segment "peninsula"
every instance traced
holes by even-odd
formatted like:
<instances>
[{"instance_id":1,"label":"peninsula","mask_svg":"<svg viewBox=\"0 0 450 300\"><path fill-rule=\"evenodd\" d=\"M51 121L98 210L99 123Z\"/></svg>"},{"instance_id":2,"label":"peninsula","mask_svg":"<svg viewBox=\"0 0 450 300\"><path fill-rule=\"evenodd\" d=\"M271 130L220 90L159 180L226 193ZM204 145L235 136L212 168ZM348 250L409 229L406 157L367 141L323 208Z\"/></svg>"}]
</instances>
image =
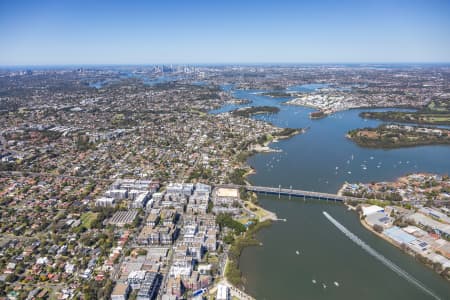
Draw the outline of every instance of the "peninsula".
<instances>
[{"instance_id":1,"label":"peninsula","mask_svg":"<svg viewBox=\"0 0 450 300\"><path fill-rule=\"evenodd\" d=\"M271 106L254 106L252 107L248 107L240 108L236 110L233 111L233 114L237 116L249 117L250 116L260 114L270 114L277 113L281 110L277 107Z\"/></svg>"},{"instance_id":2,"label":"peninsula","mask_svg":"<svg viewBox=\"0 0 450 300\"><path fill-rule=\"evenodd\" d=\"M412 112L395 111L377 112L363 112L359 115L363 118L370 119L378 119L378 120L395 122L406 123L424 124L433 125L450 125L450 98L445 100L437 101L432 101L420 110Z\"/></svg>"},{"instance_id":3,"label":"peninsula","mask_svg":"<svg viewBox=\"0 0 450 300\"><path fill-rule=\"evenodd\" d=\"M437 128L427 127L408 126L404 125L391 124L389 125L381 125L376 128L365 128L352 130L348 132L347 137L362 147L373 148L392 148L411 147L425 145L450 145L450 130Z\"/></svg>"},{"instance_id":4,"label":"peninsula","mask_svg":"<svg viewBox=\"0 0 450 300\"><path fill-rule=\"evenodd\" d=\"M291 93L284 91L271 91L273 92L268 92L262 93L262 95L276 98L291 97L292 95Z\"/></svg>"}]
</instances>

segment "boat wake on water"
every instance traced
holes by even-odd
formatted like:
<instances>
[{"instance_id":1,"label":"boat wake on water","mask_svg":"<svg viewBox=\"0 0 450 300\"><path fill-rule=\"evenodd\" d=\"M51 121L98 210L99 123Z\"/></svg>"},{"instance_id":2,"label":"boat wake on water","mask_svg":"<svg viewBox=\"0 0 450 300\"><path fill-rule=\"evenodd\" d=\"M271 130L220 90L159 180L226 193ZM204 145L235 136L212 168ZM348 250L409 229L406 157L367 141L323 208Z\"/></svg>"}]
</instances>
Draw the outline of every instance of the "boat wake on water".
<instances>
[{"instance_id":1,"label":"boat wake on water","mask_svg":"<svg viewBox=\"0 0 450 300\"><path fill-rule=\"evenodd\" d=\"M357 236L350 231L344 226L336 220L330 215L327 212L323 211L324 216L343 233L350 239L355 243L362 248L371 255L377 259L397 274L416 286L424 292L429 295L435 299L440 300L440 297L435 294L434 292L429 289L422 283L409 274L387 258L385 257L363 241Z\"/></svg>"}]
</instances>

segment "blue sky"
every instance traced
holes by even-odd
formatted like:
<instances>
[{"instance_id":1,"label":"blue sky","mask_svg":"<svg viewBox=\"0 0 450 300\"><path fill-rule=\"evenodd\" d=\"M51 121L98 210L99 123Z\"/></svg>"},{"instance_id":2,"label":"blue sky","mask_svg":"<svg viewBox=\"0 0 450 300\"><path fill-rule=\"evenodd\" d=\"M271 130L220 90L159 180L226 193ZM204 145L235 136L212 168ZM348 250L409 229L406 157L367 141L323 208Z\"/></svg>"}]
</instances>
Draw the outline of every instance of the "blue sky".
<instances>
[{"instance_id":1,"label":"blue sky","mask_svg":"<svg viewBox=\"0 0 450 300\"><path fill-rule=\"evenodd\" d=\"M426 0L386 0L285 1L236 1L232 0L216 1L170 1L128 1L40 0L36 1L0 0L0 65L113 64L208 63L262 63L278 62L282 63L373 62L450 62L450 1Z\"/></svg>"}]
</instances>

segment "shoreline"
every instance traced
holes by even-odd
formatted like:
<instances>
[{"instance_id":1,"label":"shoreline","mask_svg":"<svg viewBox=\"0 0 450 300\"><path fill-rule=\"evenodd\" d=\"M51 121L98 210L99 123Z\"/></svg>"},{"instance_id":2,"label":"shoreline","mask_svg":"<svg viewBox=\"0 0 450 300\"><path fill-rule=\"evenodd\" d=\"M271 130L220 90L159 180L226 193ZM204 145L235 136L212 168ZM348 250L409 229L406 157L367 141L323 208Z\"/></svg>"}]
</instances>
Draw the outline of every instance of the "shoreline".
<instances>
[{"instance_id":1,"label":"shoreline","mask_svg":"<svg viewBox=\"0 0 450 300\"><path fill-rule=\"evenodd\" d=\"M428 143L406 144L400 144L387 146L385 145L371 145L367 144L359 143L349 136L347 134L345 137L352 142L358 146L362 148L368 149L389 150L408 148L420 147L433 146L449 146L450 142L444 142Z\"/></svg>"},{"instance_id":2,"label":"shoreline","mask_svg":"<svg viewBox=\"0 0 450 300\"><path fill-rule=\"evenodd\" d=\"M370 106L350 107L341 109L333 110L326 110L318 106L317 106L310 104L298 104L294 102L294 101L299 98L295 98L281 103L282 105L293 106L303 107L307 108L314 109L318 112L323 112L324 116L316 119L314 120L325 118L332 115L337 113L342 112L361 109L373 110L374 109L401 109L416 110L416 111L420 109L420 107L408 106ZM413 122L414 124L421 125L420 123ZM370 118L366 118L360 117L364 119L368 119ZM387 121L380 120L380 121L387 122Z\"/></svg>"},{"instance_id":3,"label":"shoreline","mask_svg":"<svg viewBox=\"0 0 450 300\"><path fill-rule=\"evenodd\" d=\"M450 282L450 278L448 278L435 271L432 265L425 263L420 261L413 252L402 249L401 245L397 244L395 241L388 237L374 230L366 221L366 220L361 218L359 213L357 212L356 211L356 207L350 206L352 205L345 204L349 209L355 211L355 212L358 216L361 225L367 230L378 237L385 241L399 250L403 253L408 255L412 257L416 261L430 269L445 280L449 282Z\"/></svg>"},{"instance_id":4,"label":"shoreline","mask_svg":"<svg viewBox=\"0 0 450 300\"><path fill-rule=\"evenodd\" d=\"M260 153L266 153L281 152L282 150L273 149L269 145L280 141L281 140L291 138L296 135L305 133L308 128L304 128L298 129L287 135L281 136L272 136L272 138L264 142L263 145L257 144L252 144L249 152L241 166L247 170L243 175L244 180L246 184L252 184L247 177L256 173L256 170L247 163L249 158L253 155ZM261 228L268 226L268 227L272 226L272 223L278 219L275 213L268 210L257 204L252 203L252 206L265 213L268 213L268 218L264 218L258 217L259 222L263 222L263 226L252 229L253 241L257 243L256 236ZM281 103L284 105L302 106L318 110L324 113L323 119L337 112L351 110L365 108L365 107L348 108L337 111L324 111L317 107L313 106L293 104L288 101ZM378 236L391 244L393 244L388 238L374 231L365 221L360 219L361 225ZM258 246L253 243L242 245L240 245L240 253L237 262L237 270L241 272L240 268L241 254L247 247ZM244 286L245 288L245 279L240 272L241 276L241 282L235 287ZM224 277L227 278L225 274L230 260L228 252L227 254L227 265L224 269ZM369 107L369 109L386 108L398 108L396 107ZM342 190L344 186L342 186L337 193L342 195ZM356 212L354 207L343 204L349 208ZM256 199L259 197L255 194ZM398 246L394 244L398 248Z\"/></svg>"},{"instance_id":5,"label":"shoreline","mask_svg":"<svg viewBox=\"0 0 450 300\"><path fill-rule=\"evenodd\" d=\"M262 145L256 146L261 148L259 152L253 149L246 156L245 161L242 162L241 166L248 170L243 176L246 184L250 184L248 177L249 176L258 172L253 167L249 166L248 159L253 155L259 153L264 153L277 152L276 150L269 147L272 142L275 143L283 139L288 139L298 134L304 133L307 129L296 130L295 133L284 136L273 137L269 140L265 141ZM339 112L364 109L376 110L377 109L418 109L414 108L401 106L386 107L368 106L362 106L360 107L352 107L330 112L330 111L325 112L324 118ZM396 244L386 236L377 232L364 220L358 216L360 220L361 225L371 232L397 248L403 252L405 252L410 255L416 260L421 260L410 252L403 250L400 246ZM283 105L287 105L300 106L322 111L321 109L315 106L302 105L289 103L287 101L280 104ZM245 278L241 272L241 281L238 286L242 287L246 286ZM356 214L356 207L344 203L348 210L353 210ZM237 263L237 269L240 273L241 271L240 266L241 258L240 254ZM248 247L255 246L259 246L254 244L252 245L243 245L241 249L241 253ZM337 194L342 195L344 186L343 184L337 192ZM254 233L256 238L256 236L261 228L257 228ZM421 262L434 271L433 267L421 261ZM259 209L265 209L259 205L254 205ZM272 222L266 226L271 226ZM349 136L346 137L351 140ZM417 148L417 145L413 146ZM436 271L435 273L439 275Z\"/></svg>"},{"instance_id":6,"label":"shoreline","mask_svg":"<svg viewBox=\"0 0 450 300\"><path fill-rule=\"evenodd\" d=\"M263 145L257 144L252 144L248 147L250 147L249 151L251 152L248 156L247 158L255 154L260 153L279 153L284 152L280 149L275 149L268 146L272 143L276 143L282 140L289 139L295 136L300 134L304 134L306 131L305 127L300 129L296 129L291 133L287 135L273 136L271 135L272 138L264 142Z\"/></svg>"},{"instance_id":7,"label":"shoreline","mask_svg":"<svg viewBox=\"0 0 450 300\"><path fill-rule=\"evenodd\" d=\"M275 212L266 209L261 206L250 201L248 201L249 205L264 213L264 216L258 216L258 223L255 228L252 229L250 234L248 228L245 234L244 239L249 233L251 236L250 238L252 242L242 245L238 245L240 249L239 257L237 261L237 269L241 275L241 281L240 285L245 286L245 278L242 277L241 271L239 267L242 253L247 247L258 246L254 243L260 243L256 238L256 236L261 229L266 227L270 227L275 221L279 221L278 217ZM249 176L256 173L256 170L247 163L248 158L255 154L262 153L267 153L280 152L283 150L277 151L274 149L269 147L270 144L279 142L280 140L292 138L294 136L305 133L307 129L301 128L303 129L296 129L291 133L287 135L277 136L269 140L264 142L263 146L259 145L261 147L267 147L262 149L269 149L273 151L256 151L255 149L249 152L243 165L246 171L243 175L244 181L247 184L251 185L251 183L248 179L248 175ZM226 275L228 266L230 262L229 253L227 253L227 262L224 269L224 275L225 279L233 286L229 281ZM257 193L253 193L254 197L258 199ZM231 247L235 246L235 244L232 244ZM239 286L234 287L239 289Z\"/></svg>"}]
</instances>

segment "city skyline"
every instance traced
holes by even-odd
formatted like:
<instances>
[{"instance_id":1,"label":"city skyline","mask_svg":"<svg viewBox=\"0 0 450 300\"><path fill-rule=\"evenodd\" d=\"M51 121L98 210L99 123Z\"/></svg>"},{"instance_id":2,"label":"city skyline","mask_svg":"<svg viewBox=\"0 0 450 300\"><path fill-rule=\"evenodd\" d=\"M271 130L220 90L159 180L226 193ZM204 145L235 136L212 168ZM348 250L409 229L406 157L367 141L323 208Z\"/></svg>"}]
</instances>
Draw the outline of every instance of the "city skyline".
<instances>
[{"instance_id":1,"label":"city skyline","mask_svg":"<svg viewBox=\"0 0 450 300\"><path fill-rule=\"evenodd\" d=\"M151 3L140 1L129 3L114 1L90 3L86 1L39 1L7 1L0 3L0 42L3 46L0 50L0 66L25 65L119 65L152 64L201 64L316 63L450 63L450 21L447 17L450 11L450 3L443 1L369 1L362 3L355 1L323 1L316 3L287 1L279 2L264 1L240 3L233 1L218 4L201 1L186 3L178 1Z\"/></svg>"}]
</instances>

